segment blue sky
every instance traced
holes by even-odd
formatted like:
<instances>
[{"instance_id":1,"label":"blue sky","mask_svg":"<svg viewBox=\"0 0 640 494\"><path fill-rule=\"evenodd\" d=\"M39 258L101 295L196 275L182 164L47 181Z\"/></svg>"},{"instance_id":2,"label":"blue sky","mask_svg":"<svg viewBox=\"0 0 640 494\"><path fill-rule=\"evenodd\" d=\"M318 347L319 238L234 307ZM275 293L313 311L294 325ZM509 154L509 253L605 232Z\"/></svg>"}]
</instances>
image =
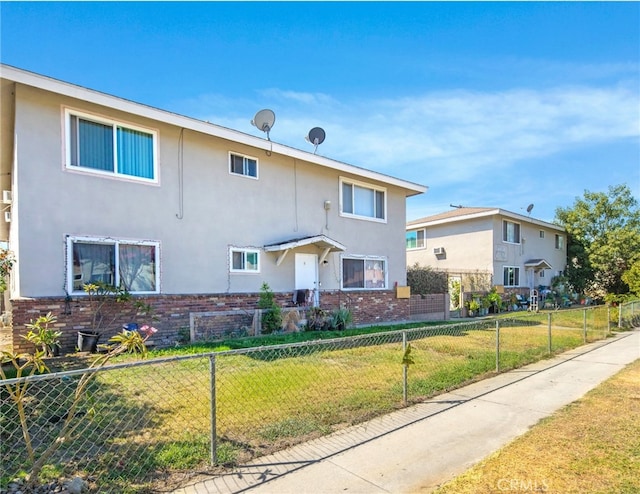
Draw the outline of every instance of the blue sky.
<instances>
[{"instance_id":1,"label":"blue sky","mask_svg":"<svg viewBox=\"0 0 640 494\"><path fill-rule=\"evenodd\" d=\"M312 152L314 148L303 139L311 127L321 126L327 135L317 154L429 186L428 193L407 200L407 220L449 210L451 205L498 207L525 214L527 205L534 203L532 217L552 221L556 208L569 206L586 191L606 191L608 186L626 182L638 198L640 194L640 2L442 3L420 2L134 2L0 2L0 57L3 63L252 134L265 136L249 123L256 111L269 107L277 114L271 140Z\"/></svg>"}]
</instances>

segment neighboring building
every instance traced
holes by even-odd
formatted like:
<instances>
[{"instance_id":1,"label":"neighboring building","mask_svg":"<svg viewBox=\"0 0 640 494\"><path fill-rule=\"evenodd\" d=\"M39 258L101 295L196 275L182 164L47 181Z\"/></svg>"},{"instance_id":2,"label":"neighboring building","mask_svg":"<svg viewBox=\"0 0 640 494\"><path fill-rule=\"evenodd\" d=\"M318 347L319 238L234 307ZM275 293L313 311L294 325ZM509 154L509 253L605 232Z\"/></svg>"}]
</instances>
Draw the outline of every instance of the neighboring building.
<instances>
[{"instance_id":1,"label":"neighboring building","mask_svg":"<svg viewBox=\"0 0 640 494\"><path fill-rule=\"evenodd\" d=\"M566 233L560 226L497 208L480 208L462 207L443 213L408 222L406 228L407 265L411 266L416 263L449 273L450 278L459 278L466 292L478 288L470 285L474 276L488 276L490 285L527 294L531 289L549 286L553 277L563 274L566 266Z\"/></svg>"},{"instance_id":2,"label":"neighboring building","mask_svg":"<svg viewBox=\"0 0 640 494\"><path fill-rule=\"evenodd\" d=\"M171 344L178 331L190 325L190 314L204 312L249 312L255 307L262 284L266 282L283 306L291 303L300 290L311 290L308 302L329 308L347 304L353 311L356 324L408 319L408 301L395 298L394 285L406 282L406 254L401 241L406 225L406 198L426 191L427 187L288 147L271 141L14 68L1 65L0 185L5 198L5 216L0 223L0 239L7 241L17 260L10 279L9 308L13 315L14 345L19 345L26 321L52 309L58 316L68 350L72 343L71 328L82 328L83 284L95 280L122 286L156 307L159 315L160 344Z\"/></svg>"}]
</instances>

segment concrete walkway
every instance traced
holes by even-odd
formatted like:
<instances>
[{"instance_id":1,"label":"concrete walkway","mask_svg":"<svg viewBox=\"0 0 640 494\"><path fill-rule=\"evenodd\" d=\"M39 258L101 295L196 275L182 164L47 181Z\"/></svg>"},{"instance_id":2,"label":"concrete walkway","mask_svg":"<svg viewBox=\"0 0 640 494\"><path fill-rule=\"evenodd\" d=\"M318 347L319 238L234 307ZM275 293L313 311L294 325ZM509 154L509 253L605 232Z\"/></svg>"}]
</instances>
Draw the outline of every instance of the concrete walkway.
<instances>
[{"instance_id":1,"label":"concrete walkway","mask_svg":"<svg viewBox=\"0 0 640 494\"><path fill-rule=\"evenodd\" d=\"M527 431L540 420L581 397L630 363L640 358L640 330L636 329L565 353L559 356L484 380L408 408L256 460L225 475L210 478L173 492L179 494L232 493L249 492L253 494L411 493L430 492Z\"/></svg>"}]
</instances>

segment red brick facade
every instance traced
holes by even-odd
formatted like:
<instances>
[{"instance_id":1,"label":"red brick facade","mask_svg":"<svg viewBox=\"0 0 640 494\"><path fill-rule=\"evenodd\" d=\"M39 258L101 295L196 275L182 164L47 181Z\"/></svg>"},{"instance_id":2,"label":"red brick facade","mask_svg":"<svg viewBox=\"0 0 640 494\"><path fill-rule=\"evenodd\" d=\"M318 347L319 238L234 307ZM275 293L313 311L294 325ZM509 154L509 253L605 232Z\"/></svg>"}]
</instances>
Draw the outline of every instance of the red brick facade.
<instances>
[{"instance_id":1,"label":"red brick facade","mask_svg":"<svg viewBox=\"0 0 640 494\"><path fill-rule=\"evenodd\" d=\"M122 324L133 322L154 325L159 331L152 342L159 347L173 346L190 326L190 313L221 312L218 324L230 325L227 329L233 331L238 324L247 324L242 318L228 316L234 311L245 314L253 312L257 307L260 294L169 295L144 296L134 298L152 306L155 320L147 320L134 312L130 304L117 304L103 308L103 326L99 343L106 343L109 338L120 331ZM62 331L61 346L64 353L72 352L76 348L78 331L92 331L93 312L86 297L76 297L68 301L63 297L49 297L45 298L11 300L11 307L14 351L33 350L21 336L27 332L26 324L40 316L50 312L57 317L56 329ZM394 291L375 291L357 292L327 291L320 294L320 306L327 311L343 306L352 311L354 325L363 325L390 322L400 322L409 320L410 310L408 299L396 299ZM278 302L282 307L292 307L292 293L275 294Z\"/></svg>"}]
</instances>

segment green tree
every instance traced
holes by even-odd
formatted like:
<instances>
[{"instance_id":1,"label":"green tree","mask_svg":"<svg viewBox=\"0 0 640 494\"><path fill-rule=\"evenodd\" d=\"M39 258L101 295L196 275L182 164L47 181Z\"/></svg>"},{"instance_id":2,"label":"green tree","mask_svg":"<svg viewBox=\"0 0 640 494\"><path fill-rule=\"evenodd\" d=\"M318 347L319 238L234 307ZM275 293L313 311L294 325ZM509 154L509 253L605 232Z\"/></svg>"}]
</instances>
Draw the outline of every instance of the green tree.
<instances>
[{"instance_id":1,"label":"green tree","mask_svg":"<svg viewBox=\"0 0 640 494\"><path fill-rule=\"evenodd\" d=\"M629 286L629 290L633 295L640 296L640 259L637 259L630 268L622 276L623 281Z\"/></svg>"},{"instance_id":2,"label":"green tree","mask_svg":"<svg viewBox=\"0 0 640 494\"><path fill-rule=\"evenodd\" d=\"M607 294L624 294L629 292L629 286L623 277L640 257L640 210L638 204L627 185L609 186L608 192L591 192L585 190L583 198L577 198L572 207L556 209L556 222L563 226L568 234L568 256L567 277L574 288L596 298L603 298Z\"/></svg>"}]
</instances>

